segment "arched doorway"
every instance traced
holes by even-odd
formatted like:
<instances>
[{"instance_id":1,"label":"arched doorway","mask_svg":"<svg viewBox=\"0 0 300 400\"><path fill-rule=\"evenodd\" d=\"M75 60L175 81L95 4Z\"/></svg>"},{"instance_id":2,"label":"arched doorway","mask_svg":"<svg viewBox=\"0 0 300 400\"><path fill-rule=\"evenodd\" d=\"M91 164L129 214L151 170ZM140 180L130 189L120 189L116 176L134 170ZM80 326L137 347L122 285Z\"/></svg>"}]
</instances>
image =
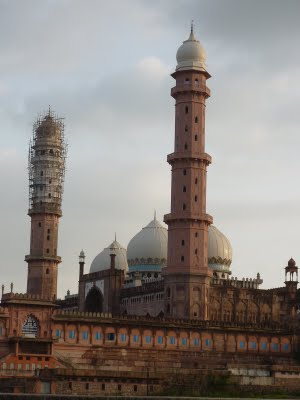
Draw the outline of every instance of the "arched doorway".
<instances>
[{"instance_id":1,"label":"arched doorway","mask_svg":"<svg viewBox=\"0 0 300 400\"><path fill-rule=\"evenodd\" d=\"M85 311L88 312L96 312L100 313L103 312L103 296L100 290L95 286L93 286L88 293L86 297L85 304Z\"/></svg>"}]
</instances>

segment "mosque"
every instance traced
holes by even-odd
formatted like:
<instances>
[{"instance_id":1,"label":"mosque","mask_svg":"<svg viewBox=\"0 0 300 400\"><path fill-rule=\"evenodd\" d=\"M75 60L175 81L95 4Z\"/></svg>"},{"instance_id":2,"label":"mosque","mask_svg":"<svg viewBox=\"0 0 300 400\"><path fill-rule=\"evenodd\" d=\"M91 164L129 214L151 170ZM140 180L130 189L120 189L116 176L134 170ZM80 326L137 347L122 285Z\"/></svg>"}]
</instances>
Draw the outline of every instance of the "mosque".
<instances>
[{"instance_id":1,"label":"mosque","mask_svg":"<svg viewBox=\"0 0 300 400\"><path fill-rule=\"evenodd\" d=\"M208 377L221 378L229 385L236 385L244 390L256 388L262 392L270 393L275 390L300 390L299 337L299 324L298 315L300 296L298 288L298 267L292 258L284 267L285 285L279 288L261 289L262 280L259 273L252 277L240 279L231 276L232 248L226 236L213 225L213 218L206 211L206 192L207 170L213 158L205 152L205 106L211 92L205 82L211 77L207 70L205 49L195 37L192 26L190 34L177 51L177 66L172 76L176 82L170 93L175 100L175 139L174 152L168 155L167 160L171 167L171 211L163 217L165 225L155 217L130 240L126 250L116 239L95 257L87 271L84 251L79 254L78 279L78 293L66 295L64 299L57 299L58 265L62 262L58 252L58 233L65 174L66 151L63 121L50 110L35 122L29 153L29 215L31 219L30 250L25 259L28 265L27 293L14 293L12 284L7 293L3 285L0 312L0 392L52 393L63 394L142 395L159 393L170 385L187 385L191 382L207 381Z\"/></svg>"}]
</instances>

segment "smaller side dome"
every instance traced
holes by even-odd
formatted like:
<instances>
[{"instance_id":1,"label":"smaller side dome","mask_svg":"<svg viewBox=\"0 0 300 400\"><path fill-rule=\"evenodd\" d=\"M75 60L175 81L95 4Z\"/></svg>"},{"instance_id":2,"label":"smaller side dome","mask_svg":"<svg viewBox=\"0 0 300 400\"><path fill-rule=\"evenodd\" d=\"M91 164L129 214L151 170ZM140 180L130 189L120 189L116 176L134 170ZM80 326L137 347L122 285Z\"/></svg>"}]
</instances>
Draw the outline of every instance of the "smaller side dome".
<instances>
[{"instance_id":1,"label":"smaller side dome","mask_svg":"<svg viewBox=\"0 0 300 400\"><path fill-rule=\"evenodd\" d=\"M214 271L218 271L226 273L231 274L230 270L230 266L232 262L232 248L230 243L226 236L221 232L214 226L210 224L208 231L208 263L209 267L213 269Z\"/></svg>"},{"instance_id":2,"label":"smaller side dome","mask_svg":"<svg viewBox=\"0 0 300 400\"><path fill-rule=\"evenodd\" d=\"M128 268L127 259L127 253L125 248L115 239L111 244L96 256L91 264L90 269L90 273L106 270L110 268L111 259L109 254L116 254L115 261L115 268L118 269L123 270L126 272Z\"/></svg>"},{"instance_id":3,"label":"smaller side dome","mask_svg":"<svg viewBox=\"0 0 300 400\"><path fill-rule=\"evenodd\" d=\"M199 41L195 37L193 31L193 25L191 31L189 38L185 41L183 43L179 48L176 55L177 62L176 71L183 70L193 69L202 71L206 71L206 53L203 47Z\"/></svg>"}]
</instances>

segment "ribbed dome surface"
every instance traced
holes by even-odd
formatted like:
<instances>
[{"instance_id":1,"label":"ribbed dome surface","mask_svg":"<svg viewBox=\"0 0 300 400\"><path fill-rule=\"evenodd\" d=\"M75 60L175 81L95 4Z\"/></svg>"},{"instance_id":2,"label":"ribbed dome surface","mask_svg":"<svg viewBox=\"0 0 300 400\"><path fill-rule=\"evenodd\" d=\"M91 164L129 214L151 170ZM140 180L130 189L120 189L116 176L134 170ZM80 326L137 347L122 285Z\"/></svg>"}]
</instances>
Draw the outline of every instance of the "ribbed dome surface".
<instances>
[{"instance_id":1,"label":"ribbed dome surface","mask_svg":"<svg viewBox=\"0 0 300 400\"><path fill-rule=\"evenodd\" d=\"M167 257L167 229L160 223L155 218L145 227L132 238L129 243L127 249L127 256L129 265L138 265L165 264Z\"/></svg>"},{"instance_id":2,"label":"ribbed dome surface","mask_svg":"<svg viewBox=\"0 0 300 400\"><path fill-rule=\"evenodd\" d=\"M95 272L102 271L110 268L110 264L111 260L110 258L110 254L116 254L115 261L115 268L123 270L126 272L128 268L127 259L127 254L126 250L120 243L115 240L110 246L106 248L94 258L90 268L90 273Z\"/></svg>"},{"instance_id":3,"label":"ribbed dome surface","mask_svg":"<svg viewBox=\"0 0 300 400\"><path fill-rule=\"evenodd\" d=\"M176 55L177 63L176 71L181 70L195 69L198 70L206 71L206 67L205 63L206 59L206 55L205 51L203 47L200 43L195 37L192 30L190 36L186 42L185 40L179 48Z\"/></svg>"},{"instance_id":4,"label":"ribbed dome surface","mask_svg":"<svg viewBox=\"0 0 300 400\"><path fill-rule=\"evenodd\" d=\"M232 249L231 245L229 241L223 233L219 231L216 227L211 225L208 232L209 233L208 238L208 262L213 269L217 265L222 265L228 267L222 269L229 269L232 261Z\"/></svg>"}]
</instances>

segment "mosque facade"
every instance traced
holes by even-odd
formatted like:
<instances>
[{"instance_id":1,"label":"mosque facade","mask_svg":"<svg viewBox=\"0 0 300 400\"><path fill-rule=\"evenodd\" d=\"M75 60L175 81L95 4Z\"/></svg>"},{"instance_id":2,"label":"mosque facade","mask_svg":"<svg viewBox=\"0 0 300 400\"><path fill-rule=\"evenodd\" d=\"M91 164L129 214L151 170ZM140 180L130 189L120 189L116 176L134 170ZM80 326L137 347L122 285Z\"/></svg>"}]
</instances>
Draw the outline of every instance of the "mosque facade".
<instances>
[{"instance_id":1,"label":"mosque facade","mask_svg":"<svg viewBox=\"0 0 300 400\"><path fill-rule=\"evenodd\" d=\"M279 288L261 289L262 280L259 273L251 277L240 279L231 276L233 253L229 239L213 225L213 218L206 212L206 191L207 171L212 159L205 151L205 106L211 92L205 83L211 77L207 70L205 50L195 36L192 28L189 38L178 48L176 69L172 76L176 83L170 94L175 100L175 151L167 156L171 169L171 211L164 216L164 224L155 217L132 238L126 248L116 238L96 256L87 271L84 251L79 254L78 279L78 293L66 295L64 299L57 299L57 268L62 259L57 255L58 243L58 225L61 212L66 152L62 121L50 111L35 124L29 159L31 237L29 254L25 257L28 267L27 291L23 294L14 293L12 284L8 293L3 286L0 313L0 391L13 392L74 394L155 394L176 382L208 376L208 365L210 376L225 377L228 382L246 388L250 385L269 391L289 387L300 390L299 337L298 315L300 296L298 288L298 267L292 258L285 267L285 285Z\"/></svg>"}]
</instances>

